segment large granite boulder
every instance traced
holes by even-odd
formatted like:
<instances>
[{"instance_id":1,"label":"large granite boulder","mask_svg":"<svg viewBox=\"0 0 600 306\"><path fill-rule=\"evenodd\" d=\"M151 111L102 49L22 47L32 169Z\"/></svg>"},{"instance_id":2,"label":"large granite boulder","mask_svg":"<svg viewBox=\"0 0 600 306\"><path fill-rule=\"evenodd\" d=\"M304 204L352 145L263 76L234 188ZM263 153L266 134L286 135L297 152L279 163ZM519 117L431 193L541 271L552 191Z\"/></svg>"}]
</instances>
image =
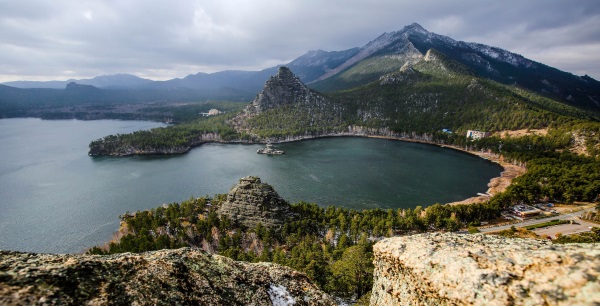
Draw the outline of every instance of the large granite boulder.
<instances>
[{"instance_id":1,"label":"large granite boulder","mask_svg":"<svg viewBox=\"0 0 600 306\"><path fill-rule=\"evenodd\" d=\"M260 178L252 176L241 178L237 185L232 188L228 194L225 202L221 204L218 210L219 215L226 216L233 221L249 228L253 228L259 223L267 227L278 227L283 225L284 221L291 216L289 203L279 196L272 186L261 182Z\"/></svg>"},{"instance_id":2,"label":"large granite boulder","mask_svg":"<svg viewBox=\"0 0 600 306\"><path fill-rule=\"evenodd\" d=\"M238 262L226 257L211 255L198 249L184 248L175 250L164 250L135 254L128 253L104 256L92 255L65 255L41 254L0 251L0 305L269 305L335 305L334 300L311 283L305 274L277 264Z\"/></svg>"},{"instance_id":3,"label":"large granite boulder","mask_svg":"<svg viewBox=\"0 0 600 306\"><path fill-rule=\"evenodd\" d=\"M425 234L385 239L374 245L374 281L370 305L554 305L600 305L600 244L578 244L554 245L550 242L530 239L518 239L484 235L462 235L446 233L431 233Z\"/></svg>"}]
</instances>

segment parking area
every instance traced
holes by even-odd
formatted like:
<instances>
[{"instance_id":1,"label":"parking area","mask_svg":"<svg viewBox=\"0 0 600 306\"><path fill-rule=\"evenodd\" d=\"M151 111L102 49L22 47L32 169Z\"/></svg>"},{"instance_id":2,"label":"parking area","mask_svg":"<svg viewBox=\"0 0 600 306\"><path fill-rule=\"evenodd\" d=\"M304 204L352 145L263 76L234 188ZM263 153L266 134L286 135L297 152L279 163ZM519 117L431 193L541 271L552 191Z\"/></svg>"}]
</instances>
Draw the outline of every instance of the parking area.
<instances>
[{"instance_id":1,"label":"parking area","mask_svg":"<svg viewBox=\"0 0 600 306\"><path fill-rule=\"evenodd\" d=\"M558 232L564 235L568 235L583 232L590 231L590 227L599 227L599 225L592 223L583 221L583 220L578 219L574 221L578 224L565 224L556 226L552 226L547 228L542 228L534 230L535 233L543 237L550 236L553 240Z\"/></svg>"}]
</instances>

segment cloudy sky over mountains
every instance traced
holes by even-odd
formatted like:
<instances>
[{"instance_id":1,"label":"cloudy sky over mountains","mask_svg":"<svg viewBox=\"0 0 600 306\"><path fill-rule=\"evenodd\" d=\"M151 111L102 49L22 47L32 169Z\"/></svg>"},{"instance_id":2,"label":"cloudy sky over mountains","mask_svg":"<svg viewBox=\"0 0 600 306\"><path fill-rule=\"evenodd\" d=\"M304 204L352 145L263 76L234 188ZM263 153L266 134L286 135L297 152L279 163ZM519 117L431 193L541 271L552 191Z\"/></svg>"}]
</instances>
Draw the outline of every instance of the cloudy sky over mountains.
<instances>
[{"instance_id":1,"label":"cloudy sky over mountains","mask_svg":"<svg viewBox=\"0 0 600 306\"><path fill-rule=\"evenodd\" d=\"M259 70L288 62L310 50L319 49L330 51L341 50L364 45L384 32L396 31L414 22L433 32L459 40L482 43L503 48L539 62L579 75L587 74L600 80L600 0L573 0L567 1L539 0L470 1L390 0L369 1L347 0L324 1L312 0L222 0L218 1L80 0L0 0L0 82L19 80L46 80L90 77L109 74L128 73L151 79L168 79L194 73L227 70Z\"/></svg>"}]
</instances>

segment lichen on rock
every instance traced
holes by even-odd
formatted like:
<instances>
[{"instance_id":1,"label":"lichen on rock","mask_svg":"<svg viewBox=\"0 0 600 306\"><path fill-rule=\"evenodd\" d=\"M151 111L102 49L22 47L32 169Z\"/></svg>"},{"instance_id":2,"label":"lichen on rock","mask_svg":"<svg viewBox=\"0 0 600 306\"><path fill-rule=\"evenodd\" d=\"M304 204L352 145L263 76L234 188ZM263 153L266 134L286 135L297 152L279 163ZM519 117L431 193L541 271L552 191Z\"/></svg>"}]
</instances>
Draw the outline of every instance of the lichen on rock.
<instances>
[{"instance_id":1,"label":"lichen on rock","mask_svg":"<svg viewBox=\"0 0 600 306\"><path fill-rule=\"evenodd\" d=\"M546 241L510 238L482 235L464 235L445 233L431 233L418 235L385 239L374 245L374 282L370 305L598 305L600 301L600 246L591 244L578 244L554 245Z\"/></svg>"},{"instance_id":2,"label":"lichen on rock","mask_svg":"<svg viewBox=\"0 0 600 306\"><path fill-rule=\"evenodd\" d=\"M134 305L271 305L275 302L288 302L293 301L295 305L335 305L334 300L311 283L305 274L293 270L287 267L269 263L252 263L238 262L223 256L209 254L198 249L190 248L183 248L175 250L165 250L134 254L128 253L104 256L92 255L58 255L0 251L0 305L31 305L35 304L64 305L111 305L115 304ZM273 287L286 294L274 296Z\"/></svg>"},{"instance_id":3,"label":"lichen on rock","mask_svg":"<svg viewBox=\"0 0 600 306\"><path fill-rule=\"evenodd\" d=\"M263 226L270 227L277 227L282 226L285 221L292 216L289 203L279 196L272 186L261 182L260 178L253 176L249 176L240 179L239 183L230 190L225 201L218 210L219 215L225 216L232 220L248 228L255 228L260 222Z\"/></svg>"}]
</instances>

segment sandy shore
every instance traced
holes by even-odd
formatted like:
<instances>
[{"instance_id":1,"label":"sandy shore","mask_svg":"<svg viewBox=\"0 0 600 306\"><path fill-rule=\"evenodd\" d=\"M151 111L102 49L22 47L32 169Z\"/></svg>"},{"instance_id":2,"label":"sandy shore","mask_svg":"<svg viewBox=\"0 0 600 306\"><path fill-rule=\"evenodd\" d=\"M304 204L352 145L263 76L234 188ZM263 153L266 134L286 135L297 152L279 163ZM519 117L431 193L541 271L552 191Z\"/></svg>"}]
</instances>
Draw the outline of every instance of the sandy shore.
<instances>
[{"instance_id":1,"label":"sandy shore","mask_svg":"<svg viewBox=\"0 0 600 306\"><path fill-rule=\"evenodd\" d=\"M459 201L447 203L448 205L470 204L486 202L491 197L506 190L511 183L513 179L525 173L527 168L504 161L503 157L493 153L467 150L459 147L448 145L442 145L435 143L421 140L398 138L382 136L365 136L371 138L375 138L396 140L429 144L452 149L460 151L480 157L489 160L502 166L504 170L499 177L492 178L488 184L488 190L485 192L490 196L476 196ZM536 130L532 133L537 133L542 135L546 134L547 130ZM512 131L515 132L522 132L520 131Z\"/></svg>"},{"instance_id":2,"label":"sandy shore","mask_svg":"<svg viewBox=\"0 0 600 306\"><path fill-rule=\"evenodd\" d=\"M502 166L504 170L499 177L492 178L488 184L487 194L490 196L476 196L460 201L447 203L451 205L480 203L487 201L492 196L498 193L504 192L511 183L513 179L525 173L526 171L525 167L505 162L502 157L492 153L466 150L460 148L448 146L450 148L458 150L484 158L496 163Z\"/></svg>"},{"instance_id":3,"label":"sandy shore","mask_svg":"<svg viewBox=\"0 0 600 306\"><path fill-rule=\"evenodd\" d=\"M423 140L374 135L344 135L342 136L375 138L420 143L438 146L456 150L471 154L489 160L502 166L504 170L499 177L492 178L488 184L487 196L476 196L459 201L447 203L445 203L451 205L466 204L470 204L486 202L491 197L506 190L511 183L513 179L525 173L527 168L504 161L503 157L497 154L488 152L465 150L467 149L449 145L443 145ZM546 130L536 130L531 133L535 133L545 135ZM524 131L509 131L516 135L515 133Z\"/></svg>"}]
</instances>

